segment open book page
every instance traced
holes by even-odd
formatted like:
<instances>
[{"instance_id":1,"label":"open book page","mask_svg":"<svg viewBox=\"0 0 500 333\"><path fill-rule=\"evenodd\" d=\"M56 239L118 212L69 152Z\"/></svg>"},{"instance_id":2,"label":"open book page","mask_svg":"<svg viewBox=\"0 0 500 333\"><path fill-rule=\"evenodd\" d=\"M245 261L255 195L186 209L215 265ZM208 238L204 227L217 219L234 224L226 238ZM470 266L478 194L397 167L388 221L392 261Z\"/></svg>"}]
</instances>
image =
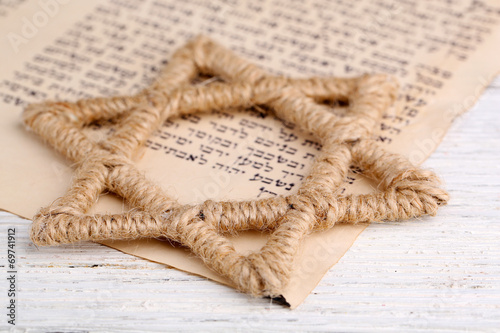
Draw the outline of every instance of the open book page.
<instances>
[{"instance_id":1,"label":"open book page","mask_svg":"<svg viewBox=\"0 0 500 333\"><path fill-rule=\"evenodd\" d=\"M22 126L19 115L27 104L48 99L73 100L94 96L106 96L135 93L153 80L175 50L197 34L203 33L272 73L297 77L320 76L354 76L369 72L385 73L396 76L402 86L396 106L384 117L374 139L389 150L401 153L418 165L437 147L455 117L470 108L500 67L496 57L500 47L500 5L493 0L460 2L391 0L371 1L231 1L226 2L134 0L84 1L41 0L37 2L21 2L10 9L1 21L0 88L0 144L2 155L0 167L0 208L30 218L39 209L63 194L71 181L72 169L68 162ZM267 110L253 108L249 110L217 110L207 115L197 115L169 120L148 142L137 158L138 165L148 177L158 182L181 203L192 203L207 200L238 200L290 194L296 191L321 146L307 133L277 119ZM329 268L336 263L366 226L360 225L339 225L328 231L309 235L297 259L292 281L282 295L294 308L309 294ZM159 240L142 240L132 242L114 241L104 243L122 251L167 264L227 283L184 249ZM266 235L248 232L233 238L236 247L242 251L256 250L265 243ZM376 185L353 173L345 181L345 193L373 192ZM106 194L96 206L95 211L119 212L127 208L125 202ZM89 134L99 138L106 130L89 129Z\"/></svg>"}]
</instances>

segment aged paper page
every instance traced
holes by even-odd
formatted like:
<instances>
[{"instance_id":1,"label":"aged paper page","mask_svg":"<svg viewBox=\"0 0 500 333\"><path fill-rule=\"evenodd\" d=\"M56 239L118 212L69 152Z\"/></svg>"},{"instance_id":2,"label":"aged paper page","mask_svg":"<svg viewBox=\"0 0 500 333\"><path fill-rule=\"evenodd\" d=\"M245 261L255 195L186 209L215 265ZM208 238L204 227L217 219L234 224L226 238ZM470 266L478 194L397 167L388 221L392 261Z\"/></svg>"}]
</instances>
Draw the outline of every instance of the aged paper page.
<instances>
[{"instance_id":1,"label":"aged paper page","mask_svg":"<svg viewBox=\"0 0 500 333\"><path fill-rule=\"evenodd\" d=\"M3 20L10 16L12 13L16 13L17 9L27 0L3 0L5 1L0 1L0 20Z\"/></svg>"},{"instance_id":2,"label":"aged paper page","mask_svg":"<svg viewBox=\"0 0 500 333\"><path fill-rule=\"evenodd\" d=\"M387 149L404 154L414 163L421 163L437 146L455 117L470 108L500 67L496 57L500 47L500 5L493 0L452 2L446 1L387 0L375 1L253 1L212 2L198 0L182 1L47 1L18 2L0 22L1 39L0 70L0 142L2 161L0 165L0 207L30 219L36 211L62 195L70 184L72 169L67 161L22 127L19 114L28 103L51 99L75 100L80 98L134 93L153 80L174 50L199 33L206 34L272 73L297 77L318 76L353 76L368 72L381 72L396 76L401 84L401 94L394 109L384 119L375 138ZM200 202L204 200L238 200L290 194L296 190L321 146L309 135L259 109L245 110L219 110L208 115L197 115L169 120L148 142L138 159L139 167L183 203ZM332 265L338 261L367 225L338 225L330 231L309 235L297 259L292 281L282 295L293 308L301 303ZM114 248L227 283L184 249L160 240L143 240L131 242L104 242ZM244 252L258 249L265 241L265 235L249 232L234 238L235 247ZM345 193L371 191L377 186L353 173L346 180ZM95 211L118 212L128 208L122 201L107 194L97 204ZM106 132L95 127L88 133L98 138Z\"/></svg>"}]
</instances>

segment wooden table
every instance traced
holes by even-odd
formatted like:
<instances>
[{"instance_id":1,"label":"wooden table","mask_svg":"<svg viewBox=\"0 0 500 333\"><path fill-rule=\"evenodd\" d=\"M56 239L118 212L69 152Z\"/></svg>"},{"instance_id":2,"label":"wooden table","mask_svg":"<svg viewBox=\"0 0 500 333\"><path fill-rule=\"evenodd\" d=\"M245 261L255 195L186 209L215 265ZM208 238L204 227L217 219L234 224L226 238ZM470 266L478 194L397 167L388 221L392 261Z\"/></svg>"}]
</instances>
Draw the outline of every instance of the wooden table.
<instances>
[{"instance_id":1,"label":"wooden table","mask_svg":"<svg viewBox=\"0 0 500 333\"><path fill-rule=\"evenodd\" d=\"M7 228L16 227L17 275L17 329L26 328L21 332L75 332L98 331L110 332L179 331L340 331L345 332L438 331L500 331L500 79L498 78L486 91L474 108L457 120L438 149L424 165L436 171L444 179L451 196L449 205L441 209L437 217L400 223L375 223L366 230L337 265L333 267L303 304L293 311L263 299L254 299L214 282L119 252L98 244L90 243L37 249L28 239L29 221L4 212L0 212L2 283L2 317L0 331L8 331L13 328L6 321L7 289Z\"/></svg>"}]
</instances>

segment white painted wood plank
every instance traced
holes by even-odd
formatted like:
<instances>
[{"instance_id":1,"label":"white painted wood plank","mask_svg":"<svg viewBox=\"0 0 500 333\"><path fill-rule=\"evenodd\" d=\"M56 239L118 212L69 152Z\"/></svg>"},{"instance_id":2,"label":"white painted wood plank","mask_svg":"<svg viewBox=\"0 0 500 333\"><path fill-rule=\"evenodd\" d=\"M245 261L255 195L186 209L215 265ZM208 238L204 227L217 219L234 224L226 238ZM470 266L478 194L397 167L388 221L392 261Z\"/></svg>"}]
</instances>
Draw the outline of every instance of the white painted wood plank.
<instances>
[{"instance_id":1,"label":"white painted wood plank","mask_svg":"<svg viewBox=\"0 0 500 333\"><path fill-rule=\"evenodd\" d=\"M129 332L158 331L276 331L410 332L500 331L500 78L497 78L473 109L458 119L438 149L424 165L440 173L452 197L450 203L440 211L437 217L399 223L377 223L370 226L337 265L332 268L319 285L300 307L292 311L262 299L254 299L211 281L121 253L100 245L90 243L38 249L27 239L29 222L7 213L0 213L1 265L5 264L6 242L5 235L8 227L16 227L18 259L18 328L26 328L25 332L70 331ZM0 294L5 295L6 281L2 275ZM9 329L4 318L0 324L0 331Z\"/></svg>"}]
</instances>

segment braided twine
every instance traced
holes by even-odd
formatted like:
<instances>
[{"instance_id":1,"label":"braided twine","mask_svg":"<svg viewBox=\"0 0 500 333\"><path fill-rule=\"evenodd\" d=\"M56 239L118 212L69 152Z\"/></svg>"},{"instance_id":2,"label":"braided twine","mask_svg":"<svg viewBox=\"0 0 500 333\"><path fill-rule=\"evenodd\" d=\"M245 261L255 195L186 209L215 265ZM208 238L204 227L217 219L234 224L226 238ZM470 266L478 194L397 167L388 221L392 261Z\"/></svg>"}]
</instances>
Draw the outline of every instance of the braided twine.
<instances>
[{"instance_id":1,"label":"braided twine","mask_svg":"<svg viewBox=\"0 0 500 333\"><path fill-rule=\"evenodd\" d=\"M328 78L292 79L279 76L272 76L205 37L199 36L177 51L156 81L136 95L86 99L75 102L47 102L29 105L23 113L23 123L78 166L72 185L65 195L49 206L41 209L34 217L31 229L31 240L38 245L53 245L78 241L127 240L148 237L165 237L187 246L211 268L230 279L238 289L256 296L280 296L289 279L295 255L304 236L313 231L329 229L337 222L348 223L407 219L428 214L433 216L440 205L446 204L448 197L446 192L438 187L439 181L434 173L414 166L403 156L386 151L370 138L383 113L392 103L396 95L397 86L390 78L382 75L366 75L350 79ZM131 160L132 156L166 120L176 116L222 109L248 108L254 105L267 105L281 119L296 124L305 131L313 133L323 146L296 194L257 200L216 202L208 200L201 204L180 205L159 186L144 177ZM260 251L245 256L238 253L224 234L250 229L270 232L269 239ZM379 192L360 195L338 195L350 166L358 166L366 176L379 180ZM133 210L120 214L86 214L103 191L110 191L126 199ZM88 139L81 129L92 123L107 119L120 119L119 127L104 140L97 142ZM318 100L349 100L347 116L337 116ZM200 74L219 76L223 81L205 85L194 85L190 82Z\"/></svg>"}]
</instances>

